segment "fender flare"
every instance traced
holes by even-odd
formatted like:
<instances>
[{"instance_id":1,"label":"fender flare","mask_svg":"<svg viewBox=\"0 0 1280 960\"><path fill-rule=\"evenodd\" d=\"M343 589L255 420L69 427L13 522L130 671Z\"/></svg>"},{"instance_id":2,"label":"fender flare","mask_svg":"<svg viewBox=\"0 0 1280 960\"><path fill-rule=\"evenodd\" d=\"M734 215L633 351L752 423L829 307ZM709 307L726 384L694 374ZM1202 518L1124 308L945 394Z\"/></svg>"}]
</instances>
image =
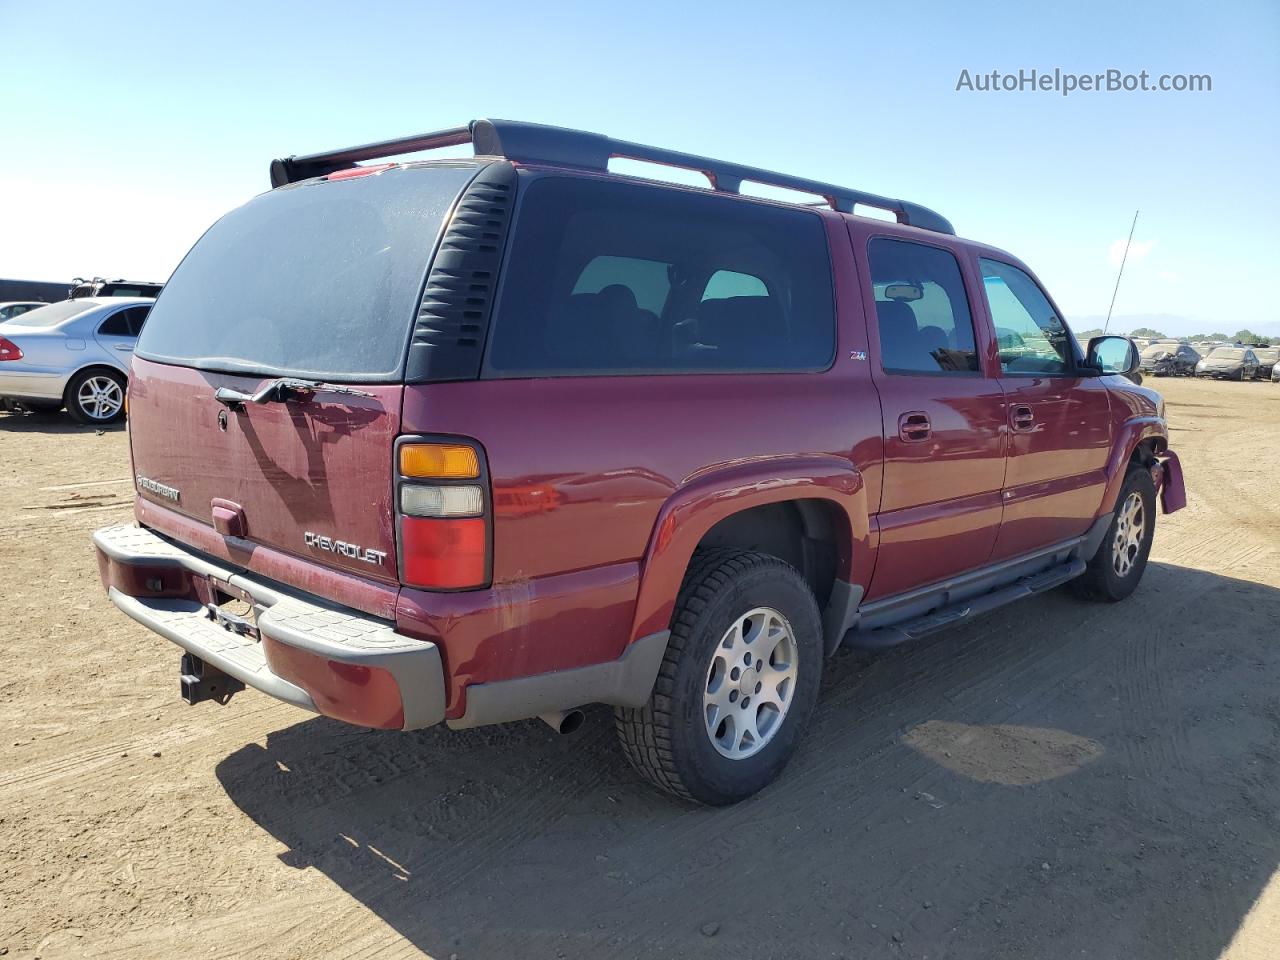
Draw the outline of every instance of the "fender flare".
<instances>
[{"instance_id":1,"label":"fender flare","mask_svg":"<svg viewBox=\"0 0 1280 960\"><path fill-rule=\"evenodd\" d=\"M837 526L837 586L850 583L855 568L854 557L869 558L870 525L865 484L861 473L848 459L828 454L758 459L715 468L695 475L672 494L660 509L643 558L631 642L668 629L678 593L697 543L720 521L744 510L773 503L811 499L833 503L846 524ZM832 600L847 605L849 588L833 590ZM863 591L853 586L858 599Z\"/></svg>"},{"instance_id":2,"label":"fender flare","mask_svg":"<svg viewBox=\"0 0 1280 960\"><path fill-rule=\"evenodd\" d=\"M1100 512L1105 513L1118 497L1133 452L1140 444L1153 438L1159 440L1161 447L1167 447L1167 424L1163 418L1154 415L1134 417L1126 420L1119 426L1105 470L1107 481Z\"/></svg>"}]
</instances>

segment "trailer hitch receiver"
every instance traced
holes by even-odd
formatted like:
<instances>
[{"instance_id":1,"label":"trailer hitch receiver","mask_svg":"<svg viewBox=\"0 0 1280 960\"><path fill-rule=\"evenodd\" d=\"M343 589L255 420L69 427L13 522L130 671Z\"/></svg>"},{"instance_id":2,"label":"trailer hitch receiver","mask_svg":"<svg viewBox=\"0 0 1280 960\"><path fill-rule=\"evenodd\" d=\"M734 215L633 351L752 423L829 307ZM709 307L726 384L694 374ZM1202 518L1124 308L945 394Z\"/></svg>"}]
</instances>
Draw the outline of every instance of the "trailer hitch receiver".
<instances>
[{"instance_id":1,"label":"trailer hitch receiver","mask_svg":"<svg viewBox=\"0 0 1280 960\"><path fill-rule=\"evenodd\" d=\"M244 689L244 683L205 662L192 654L186 653L181 656L180 669L180 683L182 699L189 705L194 705L207 700L212 700L224 706L234 694Z\"/></svg>"}]
</instances>

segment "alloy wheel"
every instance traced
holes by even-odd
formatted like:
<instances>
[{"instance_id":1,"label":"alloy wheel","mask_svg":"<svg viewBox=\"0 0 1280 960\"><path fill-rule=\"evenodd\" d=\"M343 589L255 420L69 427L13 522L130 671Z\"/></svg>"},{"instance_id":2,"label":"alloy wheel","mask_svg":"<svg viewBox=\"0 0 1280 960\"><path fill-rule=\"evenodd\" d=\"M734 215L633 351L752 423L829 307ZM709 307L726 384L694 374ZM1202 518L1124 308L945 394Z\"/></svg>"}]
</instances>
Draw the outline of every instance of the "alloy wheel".
<instances>
[{"instance_id":1,"label":"alloy wheel","mask_svg":"<svg viewBox=\"0 0 1280 960\"><path fill-rule=\"evenodd\" d=\"M1126 499L1119 513L1117 521L1112 554L1113 568L1119 577L1125 577L1132 568L1140 551L1145 533L1145 506L1141 494L1135 489Z\"/></svg>"},{"instance_id":2,"label":"alloy wheel","mask_svg":"<svg viewBox=\"0 0 1280 960\"><path fill-rule=\"evenodd\" d=\"M110 420L120 412L123 404L123 390L117 381L105 374L86 378L77 391L77 402L86 415L92 419L102 421Z\"/></svg>"},{"instance_id":3,"label":"alloy wheel","mask_svg":"<svg viewBox=\"0 0 1280 960\"><path fill-rule=\"evenodd\" d=\"M795 695L798 660L798 645L791 625L782 614L772 608L760 607L751 610L736 619L717 645L707 672L704 696L704 715L707 734L718 753L732 760L747 759L762 750L781 728Z\"/></svg>"}]
</instances>

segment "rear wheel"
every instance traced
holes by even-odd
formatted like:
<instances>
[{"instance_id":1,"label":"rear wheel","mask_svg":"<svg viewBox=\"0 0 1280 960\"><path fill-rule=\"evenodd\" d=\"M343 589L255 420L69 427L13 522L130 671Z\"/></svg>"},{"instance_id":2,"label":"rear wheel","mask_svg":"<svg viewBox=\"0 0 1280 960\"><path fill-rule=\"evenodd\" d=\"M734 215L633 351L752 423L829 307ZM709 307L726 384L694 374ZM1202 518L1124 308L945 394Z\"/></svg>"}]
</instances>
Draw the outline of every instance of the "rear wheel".
<instances>
[{"instance_id":1,"label":"rear wheel","mask_svg":"<svg viewBox=\"0 0 1280 960\"><path fill-rule=\"evenodd\" d=\"M1082 575L1072 583L1077 594L1089 599L1113 602L1125 599L1135 590L1145 570L1153 538L1155 519L1155 486L1148 468L1141 465L1130 466L1121 490L1112 522L1101 544Z\"/></svg>"},{"instance_id":2,"label":"rear wheel","mask_svg":"<svg viewBox=\"0 0 1280 960\"><path fill-rule=\"evenodd\" d=\"M821 624L817 604L808 585L793 567L770 555L728 548L696 553L676 604L668 647L649 702L641 708L618 708L615 724L626 756L637 770L660 789L695 802L719 806L734 803L759 791L779 774L795 750L816 703L822 663Z\"/></svg>"},{"instance_id":3,"label":"rear wheel","mask_svg":"<svg viewBox=\"0 0 1280 960\"><path fill-rule=\"evenodd\" d=\"M106 424L114 421L123 415L126 384L125 378L117 372L101 369L83 371L75 375L69 383L66 394L66 405L68 413L78 422L86 424Z\"/></svg>"}]
</instances>

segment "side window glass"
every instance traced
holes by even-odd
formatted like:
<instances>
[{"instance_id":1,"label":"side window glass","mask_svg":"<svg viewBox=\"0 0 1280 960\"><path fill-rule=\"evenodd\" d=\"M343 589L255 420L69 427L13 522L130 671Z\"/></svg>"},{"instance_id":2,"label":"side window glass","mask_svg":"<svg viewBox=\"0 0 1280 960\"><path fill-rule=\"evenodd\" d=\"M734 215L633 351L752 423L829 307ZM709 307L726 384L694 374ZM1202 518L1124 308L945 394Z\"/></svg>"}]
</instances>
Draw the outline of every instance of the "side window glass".
<instances>
[{"instance_id":1,"label":"side window glass","mask_svg":"<svg viewBox=\"0 0 1280 960\"><path fill-rule=\"evenodd\" d=\"M1008 264L983 258L979 262L997 341L1002 372L1014 374L1061 375L1069 373L1074 365L1069 332L1035 282L1023 270Z\"/></svg>"},{"instance_id":2,"label":"side window glass","mask_svg":"<svg viewBox=\"0 0 1280 960\"><path fill-rule=\"evenodd\" d=\"M127 337L132 335L130 331L129 320L127 314L131 311L123 310L113 314L100 325L98 333L102 335Z\"/></svg>"},{"instance_id":3,"label":"side window glass","mask_svg":"<svg viewBox=\"0 0 1280 960\"><path fill-rule=\"evenodd\" d=\"M830 262L823 223L814 213L657 187L546 175L525 189L486 357L487 376L551 376L815 370L829 366L835 347Z\"/></svg>"},{"instance_id":4,"label":"side window glass","mask_svg":"<svg viewBox=\"0 0 1280 960\"><path fill-rule=\"evenodd\" d=\"M959 265L954 255L943 249L913 242L880 238L871 241L868 250L879 332L882 368L889 373L919 373L961 375L977 375L979 368L973 325Z\"/></svg>"}]
</instances>

